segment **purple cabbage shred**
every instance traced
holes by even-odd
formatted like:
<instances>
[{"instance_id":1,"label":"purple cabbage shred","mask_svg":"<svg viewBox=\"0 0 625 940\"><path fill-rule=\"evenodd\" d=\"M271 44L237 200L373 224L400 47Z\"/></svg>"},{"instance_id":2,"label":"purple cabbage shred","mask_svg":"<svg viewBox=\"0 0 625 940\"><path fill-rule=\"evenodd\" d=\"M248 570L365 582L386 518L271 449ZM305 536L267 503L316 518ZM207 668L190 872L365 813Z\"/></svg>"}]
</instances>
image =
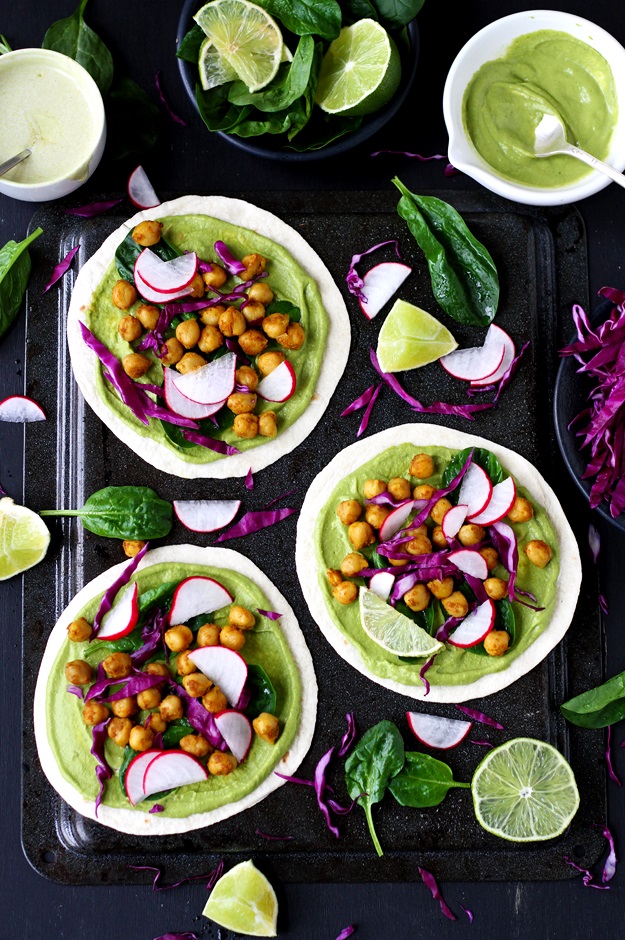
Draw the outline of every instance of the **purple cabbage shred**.
<instances>
[{"instance_id":1,"label":"purple cabbage shred","mask_svg":"<svg viewBox=\"0 0 625 940\"><path fill-rule=\"evenodd\" d=\"M235 258L228 246L222 240L217 240L214 244L215 251L220 260L230 275L239 275L245 271L246 267L244 263Z\"/></svg>"},{"instance_id":2,"label":"purple cabbage shred","mask_svg":"<svg viewBox=\"0 0 625 940\"><path fill-rule=\"evenodd\" d=\"M282 508L284 509L272 510L249 511L245 513L241 519L230 528L224 532L216 539L216 544L233 538L237 538L246 536L267 527L273 526L299 511L299 510L291 508Z\"/></svg>"},{"instance_id":3,"label":"purple cabbage shred","mask_svg":"<svg viewBox=\"0 0 625 940\"><path fill-rule=\"evenodd\" d=\"M150 688L154 687L167 681L165 677L157 675L152 675L144 673L140 673L121 680L117 679L117 683L122 682L122 688L108 697L100 700L106 702L111 702L137 695Z\"/></svg>"},{"instance_id":4,"label":"purple cabbage shred","mask_svg":"<svg viewBox=\"0 0 625 940\"><path fill-rule=\"evenodd\" d=\"M603 883L610 881L615 875L618 862L614 838L608 826L593 824L595 828L601 829L604 838L608 841L609 852L603 867L601 879Z\"/></svg>"},{"instance_id":5,"label":"purple cabbage shred","mask_svg":"<svg viewBox=\"0 0 625 940\"><path fill-rule=\"evenodd\" d=\"M207 711L201 703L190 695L183 686L173 685L172 690L185 702L186 708L186 716L190 724L201 734L207 739L211 746L219 750L223 751L227 750L227 746L216 725L213 713Z\"/></svg>"},{"instance_id":6,"label":"purple cabbage shred","mask_svg":"<svg viewBox=\"0 0 625 940\"><path fill-rule=\"evenodd\" d=\"M469 742L477 746L489 748L493 749L494 745L492 743L486 740L470 739Z\"/></svg>"},{"instance_id":7,"label":"purple cabbage shred","mask_svg":"<svg viewBox=\"0 0 625 940\"><path fill-rule=\"evenodd\" d=\"M156 814L164 811L164 807L161 804L155 803L149 811L149 814Z\"/></svg>"},{"instance_id":8,"label":"purple cabbage shred","mask_svg":"<svg viewBox=\"0 0 625 940\"><path fill-rule=\"evenodd\" d=\"M245 482L245 487L249 490L253 490L254 486L254 481L252 469L250 466L246 475Z\"/></svg>"},{"instance_id":9,"label":"purple cabbage shred","mask_svg":"<svg viewBox=\"0 0 625 940\"><path fill-rule=\"evenodd\" d=\"M158 70L155 75L155 84L160 101L171 118L174 122L182 126L187 127L187 123L178 115L173 110L164 95L161 84L160 77L161 72Z\"/></svg>"},{"instance_id":10,"label":"purple cabbage shred","mask_svg":"<svg viewBox=\"0 0 625 940\"><path fill-rule=\"evenodd\" d=\"M612 759L611 741L612 725L607 725L607 737L605 753L605 759L609 777L620 787L622 786L621 782L614 769Z\"/></svg>"},{"instance_id":11,"label":"purple cabbage shred","mask_svg":"<svg viewBox=\"0 0 625 940\"><path fill-rule=\"evenodd\" d=\"M127 866L129 869L137 871L150 871L155 873L152 885L152 892L159 892L173 889L185 884L209 879L210 889L207 883L207 890L211 889L223 872L223 860L220 860L216 869L209 873L202 874L185 878L175 883L164 885L159 885L159 881L162 875L162 871L158 867L143 865L131 865ZM214 883L210 884L212 877L215 877ZM218 872L217 878L214 876Z\"/></svg>"},{"instance_id":12,"label":"purple cabbage shred","mask_svg":"<svg viewBox=\"0 0 625 940\"><path fill-rule=\"evenodd\" d=\"M424 696L427 696L430 692L431 687L429 681L426 676L427 672L433 664L435 660L435 655L427 660L421 668L419 672L419 677L423 684L425 689Z\"/></svg>"},{"instance_id":13,"label":"purple cabbage shred","mask_svg":"<svg viewBox=\"0 0 625 940\"><path fill-rule=\"evenodd\" d=\"M68 684L66 690L67 692L76 696L82 700L84 697L84 690L79 686L72 684Z\"/></svg>"},{"instance_id":14,"label":"purple cabbage shred","mask_svg":"<svg viewBox=\"0 0 625 940\"><path fill-rule=\"evenodd\" d=\"M161 937L154 938L154 940L202 940L199 936L193 932L186 931L181 933L172 933L170 932L160 936Z\"/></svg>"},{"instance_id":15,"label":"purple cabbage shred","mask_svg":"<svg viewBox=\"0 0 625 940\"><path fill-rule=\"evenodd\" d=\"M156 610L151 616L142 628L142 635L143 645L137 650L131 653L131 658L135 667L141 666L154 655L164 641L164 634L165 630L168 626L166 614L160 610Z\"/></svg>"},{"instance_id":16,"label":"purple cabbage shred","mask_svg":"<svg viewBox=\"0 0 625 940\"><path fill-rule=\"evenodd\" d=\"M291 841L295 839L295 837L291 835L280 836L267 833L259 829L255 829L255 834L264 839L268 841L274 841L278 842L287 841Z\"/></svg>"},{"instance_id":17,"label":"purple cabbage shred","mask_svg":"<svg viewBox=\"0 0 625 940\"><path fill-rule=\"evenodd\" d=\"M354 712L350 712L346 714L347 729L340 742L337 752L337 757L341 758L346 756L352 746L356 736L357 730Z\"/></svg>"},{"instance_id":18,"label":"purple cabbage shred","mask_svg":"<svg viewBox=\"0 0 625 940\"><path fill-rule=\"evenodd\" d=\"M418 866L419 873L424 883L431 892L433 899L439 902L441 912L449 919L453 921L458 920L446 903L444 899L439 886L433 874L426 870Z\"/></svg>"},{"instance_id":19,"label":"purple cabbage shred","mask_svg":"<svg viewBox=\"0 0 625 940\"><path fill-rule=\"evenodd\" d=\"M324 817L329 830L338 839L340 835L338 828L332 821L329 807L326 802L325 798L326 780L326 772L336 748L332 747L322 757L318 762L315 769L314 778L314 787L317 799L318 806Z\"/></svg>"},{"instance_id":20,"label":"purple cabbage shred","mask_svg":"<svg viewBox=\"0 0 625 940\"><path fill-rule=\"evenodd\" d=\"M357 928L353 925L349 925L343 929L337 937L336 940L346 940L354 934Z\"/></svg>"},{"instance_id":21,"label":"purple cabbage shred","mask_svg":"<svg viewBox=\"0 0 625 940\"><path fill-rule=\"evenodd\" d=\"M478 710L464 705L456 704L456 708L473 720L490 726L499 730L505 730L504 726L484 713Z\"/></svg>"},{"instance_id":22,"label":"purple cabbage shred","mask_svg":"<svg viewBox=\"0 0 625 940\"><path fill-rule=\"evenodd\" d=\"M257 612L262 616L266 617L273 621L280 619L283 614L268 610L262 609L257 608Z\"/></svg>"},{"instance_id":23,"label":"purple cabbage shred","mask_svg":"<svg viewBox=\"0 0 625 940\"><path fill-rule=\"evenodd\" d=\"M401 261L401 254L399 248L399 242L395 239L390 239L375 245L359 254L353 254L346 278L348 290L358 299L366 302L367 298L363 293L364 282L356 270L356 265L360 262L363 257L372 253L380 248L390 244L394 245L397 256Z\"/></svg>"},{"instance_id":24,"label":"purple cabbage shred","mask_svg":"<svg viewBox=\"0 0 625 940\"><path fill-rule=\"evenodd\" d=\"M214 452L229 456L240 453L238 449L219 440L191 431L183 431L182 433L186 440L214 451Z\"/></svg>"},{"instance_id":25,"label":"purple cabbage shred","mask_svg":"<svg viewBox=\"0 0 625 940\"><path fill-rule=\"evenodd\" d=\"M69 214L84 218L90 218L105 212L122 202L122 199L116 199L114 200L104 201L98 202L64 210L64 214Z\"/></svg>"},{"instance_id":26,"label":"purple cabbage shred","mask_svg":"<svg viewBox=\"0 0 625 940\"><path fill-rule=\"evenodd\" d=\"M99 807L103 798L106 781L110 779L112 775L112 770L105 759L104 746L108 736L107 731L107 727L111 719L109 718L104 721L97 724L92 728L92 745L89 752L95 757L98 763L95 768L95 773L99 783L99 791L95 803L95 813L97 818Z\"/></svg>"},{"instance_id":27,"label":"purple cabbage shred","mask_svg":"<svg viewBox=\"0 0 625 940\"><path fill-rule=\"evenodd\" d=\"M265 508L267 509L284 499L295 495L298 491L295 489L292 490L288 491L273 499L269 502Z\"/></svg>"},{"instance_id":28,"label":"purple cabbage shred","mask_svg":"<svg viewBox=\"0 0 625 940\"><path fill-rule=\"evenodd\" d=\"M69 268L74 257L77 253L79 251L80 245L78 244L67 252L66 256L55 266L50 280L44 288L43 292L44 294L62 278Z\"/></svg>"},{"instance_id":29,"label":"purple cabbage shred","mask_svg":"<svg viewBox=\"0 0 625 940\"><path fill-rule=\"evenodd\" d=\"M315 785L313 781L307 779L301 778L291 775L286 775L281 773L277 771L274 771L274 774L284 780L291 783L313 787Z\"/></svg>"},{"instance_id":30,"label":"purple cabbage shred","mask_svg":"<svg viewBox=\"0 0 625 940\"><path fill-rule=\"evenodd\" d=\"M378 397L383 387L383 383L379 383L376 387L366 407L359 427L356 436L358 439L367 429L372 411Z\"/></svg>"},{"instance_id":31,"label":"purple cabbage shred","mask_svg":"<svg viewBox=\"0 0 625 940\"><path fill-rule=\"evenodd\" d=\"M149 542L146 542L144 546L128 563L120 574L104 593L97 612L94 619L93 626L92 638L96 637L100 628L102 619L107 612L112 608L115 599L121 588L128 584L132 576L149 547Z\"/></svg>"},{"instance_id":32,"label":"purple cabbage shred","mask_svg":"<svg viewBox=\"0 0 625 940\"><path fill-rule=\"evenodd\" d=\"M567 856L564 856L564 863L575 869L583 874L582 882L584 886L601 890L610 890L610 885L601 885L594 883L594 876L587 868L583 868Z\"/></svg>"},{"instance_id":33,"label":"purple cabbage shred","mask_svg":"<svg viewBox=\"0 0 625 940\"><path fill-rule=\"evenodd\" d=\"M356 399L341 412L340 417L344 417L349 415L368 406L375 391L376 387L375 385L371 385Z\"/></svg>"},{"instance_id":34,"label":"purple cabbage shred","mask_svg":"<svg viewBox=\"0 0 625 940\"><path fill-rule=\"evenodd\" d=\"M467 916L470 924L472 924L474 919L474 917L473 912L469 909L468 909L461 904L460 905L460 906Z\"/></svg>"}]
</instances>

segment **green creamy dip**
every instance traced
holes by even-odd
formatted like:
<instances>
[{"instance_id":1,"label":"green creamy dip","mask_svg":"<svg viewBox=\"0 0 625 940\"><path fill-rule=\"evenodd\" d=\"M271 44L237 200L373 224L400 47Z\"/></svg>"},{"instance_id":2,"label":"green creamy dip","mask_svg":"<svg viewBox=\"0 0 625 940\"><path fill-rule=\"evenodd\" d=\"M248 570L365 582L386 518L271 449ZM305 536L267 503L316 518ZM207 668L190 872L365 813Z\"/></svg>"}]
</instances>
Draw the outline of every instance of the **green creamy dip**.
<instances>
[{"instance_id":1,"label":"green creamy dip","mask_svg":"<svg viewBox=\"0 0 625 940\"><path fill-rule=\"evenodd\" d=\"M240 799L255 790L290 749L300 722L301 686L299 671L278 623L257 615L256 628L246 633L246 642L240 653L247 662L262 665L275 687L281 734L274 746L267 743L254 734L251 749L246 759L230 775L212 777L201 783L181 787L155 799L147 799L136 808L145 813L156 801L164 807L163 816L181 818L197 813L204 813ZM68 661L85 658L94 666L108 654L104 650L86 658L89 643L75 643L67 640L58 654L48 680L46 706L51 748L63 777L87 798L95 800L99 787L95 774L96 761L90 753L92 733L82 720L83 702L68 692L64 669ZM138 582L140 594L168 581L182 580L193 575L212 576L228 589L237 603L251 610L270 608L270 602L251 580L233 571L200 565L158 564L140 572L132 580ZM106 784L103 802L110 807L131 809L131 805L121 790L119 778L116 774ZM116 770L122 762L123 750L107 738L105 746L106 760ZM77 614L92 622L102 597L98 595ZM228 606L207 617L207 621L223 625L227 622ZM148 714L139 712L136 720L141 720Z\"/></svg>"},{"instance_id":2,"label":"green creamy dip","mask_svg":"<svg viewBox=\"0 0 625 940\"><path fill-rule=\"evenodd\" d=\"M319 582L327 608L336 626L360 653L366 665L374 674L408 685L421 685L419 671L424 661L406 662L384 650L365 634L361 626L358 602L343 606L333 599L326 574L326 568L339 568L345 555L354 550L348 538L347 528L336 515L336 507L341 500L356 499L364 503L363 486L367 479L389 480L399 475L408 478L408 469L415 452L430 454L434 459L435 475L427 480L412 481L413 485L428 483L439 489L443 470L457 451L434 447L415 448L411 443L389 448L344 479L334 490L318 515L314 535ZM508 652L502 658L483 655L447 645L436 657L427 674L432 685L460 685L472 683L484 675L502 671L533 642L549 624L554 609L556 586L559 570L559 552L555 531L546 513L522 487L517 487L518 494L530 500L535 514L529 522L512 525L519 543L518 587L533 593L544 610L536 612L516 602L512 604L516 622L516 637ZM551 548L554 555L543 570L530 563L524 552L525 545L532 539L544 540ZM492 575L507 578L506 570L499 565ZM372 549L363 549L362 553L370 557ZM364 584L361 578L355 583Z\"/></svg>"},{"instance_id":3,"label":"green creamy dip","mask_svg":"<svg viewBox=\"0 0 625 940\"><path fill-rule=\"evenodd\" d=\"M483 159L502 175L516 182L542 187L556 187L572 183L593 171L580 161L564 154L540 159L534 156L535 129L545 114L558 116L565 126L567 139L599 159L606 159L618 114L616 86L609 64L592 46L564 32L553 30L540 30L515 38L501 58L487 62L473 76L465 92L463 102L463 121L466 133Z\"/></svg>"},{"instance_id":4,"label":"green creamy dip","mask_svg":"<svg viewBox=\"0 0 625 940\"><path fill-rule=\"evenodd\" d=\"M276 412L278 436L304 412L313 395L322 362L327 332L327 319L318 286L284 247L250 230L208 216L188 215L163 218L163 235L167 241L182 251L195 251L203 260L217 260L213 247L216 240L223 240L237 258L256 252L266 257L268 276L265 281L271 288L277 300L288 300L301 310L301 320L306 336L303 346L297 351L282 350L293 366L298 384L293 395L284 403L264 402L259 397L255 413L270 410ZM119 334L117 328L122 312L112 303L111 290L119 277L114 260L93 295L86 322L90 329L120 360L134 350ZM202 446L181 447L169 440L159 421L151 420L146 428L122 402L102 374L102 367L98 361L96 381L98 394L115 413L136 433L159 442L176 452L179 458L189 463L208 463L222 456ZM231 427L219 431L210 422L203 433L227 442L242 451L261 445L272 439L260 436L248 440L237 437ZM144 382L163 385L163 368L155 357L154 364L144 376ZM224 292L239 282L233 277L220 289ZM138 301L127 313L134 313L142 301Z\"/></svg>"}]
</instances>

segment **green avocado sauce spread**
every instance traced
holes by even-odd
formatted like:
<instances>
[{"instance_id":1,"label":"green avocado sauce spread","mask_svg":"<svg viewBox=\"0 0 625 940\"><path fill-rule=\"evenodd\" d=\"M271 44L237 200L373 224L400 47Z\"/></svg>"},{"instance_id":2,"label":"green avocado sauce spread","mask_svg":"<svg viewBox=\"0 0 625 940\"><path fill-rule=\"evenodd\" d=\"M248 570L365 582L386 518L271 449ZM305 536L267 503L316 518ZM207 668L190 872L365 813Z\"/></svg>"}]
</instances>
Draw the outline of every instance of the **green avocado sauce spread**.
<instances>
[{"instance_id":1,"label":"green avocado sauce spread","mask_svg":"<svg viewBox=\"0 0 625 940\"><path fill-rule=\"evenodd\" d=\"M214 250L215 240L223 240L237 258L256 252L267 259L267 277L263 282L269 285L277 300L288 300L299 309L306 338L302 347L296 351L283 349L272 341L267 348L281 349L294 367L297 383L295 393L284 403L264 402L259 397L255 413L270 410L276 414L278 436L304 412L313 395L322 362L327 332L327 318L317 283L295 260L285 247L253 231L208 216L188 215L162 218L164 239L181 251L195 251L201 259L219 262ZM118 334L118 323L124 313L135 313L142 300L126 311L121 311L112 303L111 291L119 275L113 260L94 293L87 313L86 326L121 360L135 349ZM151 419L146 428L121 401L112 387L103 377L101 363L95 364L98 395L135 432L169 447L183 460L189 463L208 463L222 456L202 446L175 443L167 436L160 421ZM271 439L259 435L251 439L240 439L230 427L219 430L208 421L208 427L200 432L224 441L242 451L261 445ZM142 381L163 385L163 368L156 358ZM232 278L219 290L226 291L239 280ZM234 415L224 408L224 413L234 420ZM207 302L214 296L207 293Z\"/></svg>"},{"instance_id":2,"label":"green avocado sauce spread","mask_svg":"<svg viewBox=\"0 0 625 940\"><path fill-rule=\"evenodd\" d=\"M290 748L300 723L301 701L300 675L278 623L257 614L255 629L246 632L246 643L240 652L247 662L261 665L270 678L276 693L276 712L282 732L274 745L265 742L255 734L248 757L227 776L212 776L200 783L184 786L140 803L136 809L145 813L157 802L164 807L161 816L181 818L197 813L204 813L240 799L253 791L273 770ZM68 692L64 669L68 661L85 658L94 666L109 653L104 649L86 657L90 643L75 643L67 640L58 654L48 680L47 691L47 725L52 749L62 776L87 798L95 800L99 787L95 774L96 761L91 754L92 732L82 721L83 702ZM131 579L138 582L140 595L168 581L180 581L192 575L202 575L215 578L234 595L234 602L252 610L270 608L270 601L251 580L233 571L206 566L182 564L161 564L150 567ZM118 775L114 774L106 784L103 803L109 807L133 809L122 791ZM124 750L106 738L105 757L115 771L121 764ZM102 597L98 595L77 614L92 622ZM206 617L206 621L223 625L227 623L228 606ZM139 712L135 720L142 720L148 713ZM156 660L163 661L165 656L156 656Z\"/></svg>"},{"instance_id":3,"label":"green avocado sauce spread","mask_svg":"<svg viewBox=\"0 0 625 940\"><path fill-rule=\"evenodd\" d=\"M553 30L539 30L519 37L511 43L502 57L485 63L473 76L465 92L463 102L463 120L466 133L483 159L503 176L519 183L542 187L555 187L573 183L591 172L590 168L571 156L563 155L541 158L534 157L535 129L545 114L558 116L564 124L567 140L601 159L606 159L617 118L617 95L613 74L607 61L590 45L564 32Z\"/></svg>"},{"instance_id":4,"label":"green avocado sauce spread","mask_svg":"<svg viewBox=\"0 0 625 940\"><path fill-rule=\"evenodd\" d=\"M366 479L381 479L387 481L395 477L408 477L408 469L415 453L426 453L434 457L435 475L427 480L412 480L412 486L426 482L439 489L445 467L457 451L434 447L415 448L411 443L389 448L342 480L319 512L314 535L318 568L318 581L325 599L326 607L338 629L359 652L369 670L376 675L408 685L421 686L419 671L425 660L407 662L381 648L362 630L358 602L343 606L333 598L326 573L326 568L339 568L344 557L354 549L348 539L347 528L336 515L336 507L343 500L356 499L364 503L363 486ZM545 511L523 487L517 487L517 493L531 501L534 517L528 522L511 524L517 536L519 551L517 587L535 595L538 603L544 610L536 612L516 602L512 604L516 623L514 640L505 655L497 657L479 654L447 645L436 657L427 674L432 685L461 685L471 683L485 675L505 670L548 626L554 609L556 586L559 570L559 552L555 531ZM547 566L541 569L530 563L524 551L526 543L535 539L544 540L554 553ZM508 573L499 565L490 575L507 579ZM371 549L363 549L362 553L370 557ZM363 579L354 579L359 584L364 584Z\"/></svg>"}]
</instances>

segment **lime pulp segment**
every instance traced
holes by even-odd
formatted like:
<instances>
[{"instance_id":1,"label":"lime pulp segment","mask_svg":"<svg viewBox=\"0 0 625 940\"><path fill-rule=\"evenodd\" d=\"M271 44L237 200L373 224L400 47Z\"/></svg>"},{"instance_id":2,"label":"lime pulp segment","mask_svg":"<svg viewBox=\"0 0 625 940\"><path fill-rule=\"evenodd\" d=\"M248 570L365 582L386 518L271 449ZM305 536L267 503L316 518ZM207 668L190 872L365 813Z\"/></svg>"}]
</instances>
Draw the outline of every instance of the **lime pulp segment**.
<instances>
[{"instance_id":1,"label":"lime pulp segment","mask_svg":"<svg viewBox=\"0 0 625 940\"><path fill-rule=\"evenodd\" d=\"M421 308L398 298L384 321L378 338L377 355L381 369L385 372L395 372L418 368L436 360L456 349L458 344L448 329L434 317Z\"/></svg>"},{"instance_id":2,"label":"lime pulp segment","mask_svg":"<svg viewBox=\"0 0 625 940\"><path fill-rule=\"evenodd\" d=\"M203 911L203 915L226 929L245 935L264 937L275 937L277 929L278 902L273 888L267 879L254 865L252 861L246 861L235 866L217 882Z\"/></svg>"},{"instance_id":3,"label":"lime pulp segment","mask_svg":"<svg viewBox=\"0 0 625 940\"><path fill-rule=\"evenodd\" d=\"M11 498L5 497L0 500L0 580L5 580L34 566L44 558L50 541L50 534L45 524L38 514L25 507L14 504Z\"/></svg>"},{"instance_id":4,"label":"lime pulp segment","mask_svg":"<svg viewBox=\"0 0 625 940\"><path fill-rule=\"evenodd\" d=\"M435 639L425 630L408 617L396 610L371 590L361 587L359 594L360 614L362 627L369 637L386 650L397 655L427 657L436 653L443 648L443 644Z\"/></svg>"}]
</instances>

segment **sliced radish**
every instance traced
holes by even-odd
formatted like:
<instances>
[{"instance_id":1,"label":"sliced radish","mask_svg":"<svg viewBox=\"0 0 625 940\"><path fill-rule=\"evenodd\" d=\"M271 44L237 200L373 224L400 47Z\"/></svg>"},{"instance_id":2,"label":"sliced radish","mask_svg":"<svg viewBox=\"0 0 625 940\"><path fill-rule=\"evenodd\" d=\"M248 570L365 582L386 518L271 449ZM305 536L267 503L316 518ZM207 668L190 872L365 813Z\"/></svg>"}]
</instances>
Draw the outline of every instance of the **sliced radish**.
<instances>
[{"instance_id":1,"label":"sliced radish","mask_svg":"<svg viewBox=\"0 0 625 940\"><path fill-rule=\"evenodd\" d=\"M363 313L369 319L373 319L387 302L391 299L408 276L412 270L408 265L397 262L383 262L370 269L363 277L362 294L368 299L359 301Z\"/></svg>"},{"instance_id":2,"label":"sliced radish","mask_svg":"<svg viewBox=\"0 0 625 940\"><path fill-rule=\"evenodd\" d=\"M169 624L183 624L192 618L201 614L208 614L220 609L232 602L233 597L220 583L210 577L200 576L191 576L182 581L175 590L169 614Z\"/></svg>"},{"instance_id":3,"label":"sliced radish","mask_svg":"<svg viewBox=\"0 0 625 940\"><path fill-rule=\"evenodd\" d=\"M38 421L46 420L46 415L42 408L32 399L26 396L16 395L12 395L0 401L0 421L19 423Z\"/></svg>"},{"instance_id":4,"label":"sliced radish","mask_svg":"<svg viewBox=\"0 0 625 940\"><path fill-rule=\"evenodd\" d=\"M492 330L492 325L486 334L483 346L455 350L439 360L444 369L451 375L459 379L471 382L486 379L495 373L501 365L505 354L506 344L501 334L508 336L497 328Z\"/></svg>"},{"instance_id":5,"label":"sliced radish","mask_svg":"<svg viewBox=\"0 0 625 940\"><path fill-rule=\"evenodd\" d=\"M163 751L158 749L150 749L136 755L129 763L124 780L124 784L127 796L131 804L135 805L141 802L146 796L143 786L144 775L148 766L154 758L163 753Z\"/></svg>"},{"instance_id":6,"label":"sliced radish","mask_svg":"<svg viewBox=\"0 0 625 940\"><path fill-rule=\"evenodd\" d=\"M486 560L478 551L467 549L461 549L449 554L448 560L454 564L460 571L483 581L488 577L488 568Z\"/></svg>"},{"instance_id":7,"label":"sliced radish","mask_svg":"<svg viewBox=\"0 0 625 940\"><path fill-rule=\"evenodd\" d=\"M159 199L143 168L140 164L132 172L129 177L127 185L127 190L130 201L139 209L146 209L156 207L162 203Z\"/></svg>"},{"instance_id":8,"label":"sliced radish","mask_svg":"<svg viewBox=\"0 0 625 940\"><path fill-rule=\"evenodd\" d=\"M195 370L184 375L173 373L171 377L172 382L180 393L191 400L200 404L214 404L225 401L233 390L235 385L236 353L229 352L219 358Z\"/></svg>"},{"instance_id":9,"label":"sliced radish","mask_svg":"<svg viewBox=\"0 0 625 940\"><path fill-rule=\"evenodd\" d=\"M97 639L115 640L124 637L132 631L137 623L139 617L138 598L138 586L136 581L124 590L115 604L103 617L97 635Z\"/></svg>"},{"instance_id":10,"label":"sliced radish","mask_svg":"<svg viewBox=\"0 0 625 940\"><path fill-rule=\"evenodd\" d=\"M496 611L495 605L491 599L488 599L466 616L462 622L450 637L447 642L453 646L464 648L475 646L482 642L494 626Z\"/></svg>"},{"instance_id":11,"label":"sliced radish","mask_svg":"<svg viewBox=\"0 0 625 940\"><path fill-rule=\"evenodd\" d=\"M447 511L444 516L441 524L444 537L449 540L455 537L464 523L467 515L468 507L466 504L458 504Z\"/></svg>"},{"instance_id":12,"label":"sliced radish","mask_svg":"<svg viewBox=\"0 0 625 940\"><path fill-rule=\"evenodd\" d=\"M506 516L514 504L516 497L516 487L514 479L510 476L493 487L490 501L482 512L475 516L471 517L471 522L484 526L489 526L502 519Z\"/></svg>"},{"instance_id":13,"label":"sliced radish","mask_svg":"<svg viewBox=\"0 0 625 940\"><path fill-rule=\"evenodd\" d=\"M205 533L215 531L224 527L233 520L241 505L241 500L209 500L174 500L173 505L176 515L182 524L192 531Z\"/></svg>"},{"instance_id":14,"label":"sliced radish","mask_svg":"<svg viewBox=\"0 0 625 940\"><path fill-rule=\"evenodd\" d=\"M414 507L415 500L410 499L401 503L388 514L379 530L379 537L381 542L386 541L398 532L408 518Z\"/></svg>"},{"instance_id":15,"label":"sliced radish","mask_svg":"<svg viewBox=\"0 0 625 940\"><path fill-rule=\"evenodd\" d=\"M514 343L510 336L496 324L491 324L487 336L492 333L499 337L501 341L505 346L504 356L499 366L494 373L481 379L477 379L471 382L472 387L477 387L494 384L502 378L510 366L515 356L515 348Z\"/></svg>"},{"instance_id":16,"label":"sliced radish","mask_svg":"<svg viewBox=\"0 0 625 940\"><path fill-rule=\"evenodd\" d=\"M387 601L389 597L395 581L395 576L390 572L385 572L381 571L373 575L369 581L369 589L375 593L384 600Z\"/></svg>"},{"instance_id":17,"label":"sliced radish","mask_svg":"<svg viewBox=\"0 0 625 940\"><path fill-rule=\"evenodd\" d=\"M246 662L240 654L226 647L215 646L211 647L201 647L189 653L188 657L194 665L216 685L220 688L231 706L238 703L247 679L248 670Z\"/></svg>"},{"instance_id":18,"label":"sliced radish","mask_svg":"<svg viewBox=\"0 0 625 940\"><path fill-rule=\"evenodd\" d=\"M151 303L160 304L165 304L182 298L189 295L193 290L192 286L188 286L172 293L166 293L154 290L144 281L139 273L135 271L134 274L135 285L139 293L143 299Z\"/></svg>"},{"instance_id":19,"label":"sliced radish","mask_svg":"<svg viewBox=\"0 0 625 940\"><path fill-rule=\"evenodd\" d=\"M172 380L176 374L171 368L163 368L165 400L168 406L171 411L178 415L192 419L202 419L212 416L224 406L227 399L213 404L200 404L193 401L180 393Z\"/></svg>"},{"instance_id":20,"label":"sliced radish","mask_svg":"<svg viewBox=\"0 0 625 940\"><path fill-rule=\"evenodd\" d=\"M149 248L145 248L139 255L135 261L134 270L135 275L139 274L142 282L155 291L170 294L178 292L190 284L197 272L198 260L196 253L192 252L167 261L162 260L158 255Z\"/></svg>"},{"instance_id":21,"label":"sliced radish","mask_svg":"<svg viewBox=\"0 0 625 940\"><path fill-rule=\"evenodd\" d=\"M296 386L296 376L292 364L287 360L285 360L263 379L262 379L257 388L258 395L265 400L273 402L282 402L288 400L294 393Z\"/></svg>"},{"instance_id":22,"label":"sliced radish","mask_svg":"<svg viewBox=\"0 0 625 940\"><path fill-rule=\"evenodd\" d=\"M472 728L473 722L414 712L406 712L409 727L411 731L419 741L429 747L446 750L457 747L467 736Z\"/></svg>"},{"instance_id":23,"label":"sliced radish","mask_svg":"<svg viewBox=\"0 0 625 940\"><path fill-rule=\"evenodd\" d=\"M458 497L458 503L467 506L467 519L471 520L473 516L482 512L489 503L493 488L492 483L487 473L477 463L471 463L462 480Z\"/></svg>"},{"instance_id":24,"label":"sliced radish","mask_svg":"<svg viewBox=\"0 0 625 940\"><path fill-rule=\"evenodd\" d=\"M209 774L205 767L192 755L182 750L173 750L160 751L148 764L144 773L143 781L144 799L152 794L170 790L177 787L198 783L208 779Z\"/></svg>"},{"instance_id":25,"label":"sliced radish","mask_svg":"<svg viewBox=\"0 0 625 940\"><path fill-rule=\"evenodd\" d=\"M252 726L247 717L237 710L225 710L215 715L215 723L226 744L239 763L245 759L250 749L253 736Z\"/></svg>"}]
</instances>

